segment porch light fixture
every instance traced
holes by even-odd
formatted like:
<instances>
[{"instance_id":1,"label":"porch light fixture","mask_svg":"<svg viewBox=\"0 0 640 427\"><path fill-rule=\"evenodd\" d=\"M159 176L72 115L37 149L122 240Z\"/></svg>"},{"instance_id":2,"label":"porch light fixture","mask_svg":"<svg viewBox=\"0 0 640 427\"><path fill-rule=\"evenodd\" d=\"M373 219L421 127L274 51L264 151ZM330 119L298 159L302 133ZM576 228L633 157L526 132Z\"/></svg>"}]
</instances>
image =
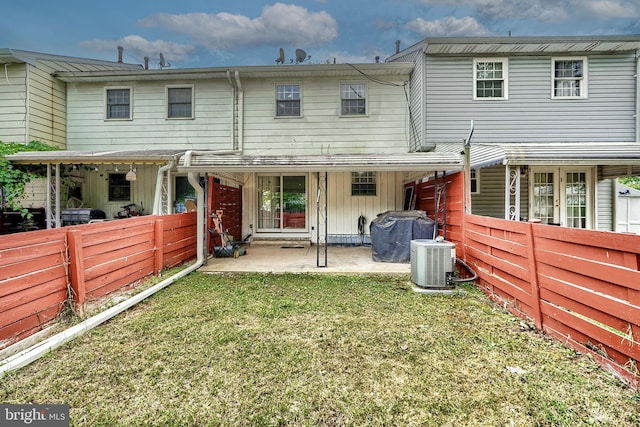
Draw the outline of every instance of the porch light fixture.
<instances>
[{"instance_id":1,"label":"porch light fixture","mask_svg":"<svg viewBox=\"0 0 640 427\"><path fill-rule=\"evenodd\" d=\"M135 170L134 171L132 164L130 167L130 171L126 173L125 179L128 181L135 181L137 178Z\"/></svg>"}]
</instances>

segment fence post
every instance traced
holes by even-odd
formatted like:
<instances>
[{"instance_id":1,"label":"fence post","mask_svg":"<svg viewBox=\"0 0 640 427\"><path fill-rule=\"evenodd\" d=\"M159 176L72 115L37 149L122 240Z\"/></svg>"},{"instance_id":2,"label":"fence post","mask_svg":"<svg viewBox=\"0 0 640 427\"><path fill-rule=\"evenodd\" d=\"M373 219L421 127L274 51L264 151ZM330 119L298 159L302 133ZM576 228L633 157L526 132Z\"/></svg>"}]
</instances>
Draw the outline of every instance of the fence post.
<instances>
[{"instance_id":1,"label":"fence post","mask_svg":"<svg viewBox=\"0 0 640 427\"><path fill-rule=\"evenodd\" d=\"M163 268L163 264L164 232L164 220L160 219L156 219L154 226L155 249L154 260L154 268L156 275L160 275Z\"/></svg>"},{"instance_id":2,"label":"fence post","mask_svg":"<svg viewBox=\"0 0 640 427\"><path fill-rule=\"evenodd\" d=\"M537 267L537 263L535 255L535 251L533 231L533 223L527 223L527 247L528 253L529 275L529 279L531 287L531 305L536 328L542 331L542 317L540 299L540 289L538 281Z\"/></svg>"},{"instance_id":3,"label":"fence post","mask_svg":"<svg viewBox=\"0 0 640 427\"><path fill-rule=\"evenodd\" d=\"M79 316L84 316L84 305L86 301L86 296L85 273L83 258L82 235L81 231L77 229L70 229L67 233L67 239L69 247L69 268L72 293L71 297L75 312Z\"/></svg>"}]
</instances>

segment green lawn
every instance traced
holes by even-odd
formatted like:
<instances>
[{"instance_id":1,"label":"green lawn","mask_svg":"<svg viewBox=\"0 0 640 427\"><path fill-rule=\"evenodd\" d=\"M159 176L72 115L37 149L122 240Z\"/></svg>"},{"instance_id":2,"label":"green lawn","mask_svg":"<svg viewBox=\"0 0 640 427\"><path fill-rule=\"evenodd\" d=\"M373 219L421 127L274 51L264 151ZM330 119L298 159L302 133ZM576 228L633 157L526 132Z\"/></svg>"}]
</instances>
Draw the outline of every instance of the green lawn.
<instances>
[{"instance_id":1,"label":"green lawn","mask_svg":"<svg viewBox=\"0 0 640 427\"><path fill-rule=\"evenodd\" d=\"M598 368L589 357L574 352L539 333L520 327L521 321L502 310L470 286L458 295L424 295L414 293L406 276L373 276L367 277L275 274L209 275L195 272L131 309L31 365L0 379L0 401L4 403L65 403L71 406L72 425L130 425L357 426L474 426L638 426L640 422L640 392L629 389Z\"/></svg>"}]
</instances>

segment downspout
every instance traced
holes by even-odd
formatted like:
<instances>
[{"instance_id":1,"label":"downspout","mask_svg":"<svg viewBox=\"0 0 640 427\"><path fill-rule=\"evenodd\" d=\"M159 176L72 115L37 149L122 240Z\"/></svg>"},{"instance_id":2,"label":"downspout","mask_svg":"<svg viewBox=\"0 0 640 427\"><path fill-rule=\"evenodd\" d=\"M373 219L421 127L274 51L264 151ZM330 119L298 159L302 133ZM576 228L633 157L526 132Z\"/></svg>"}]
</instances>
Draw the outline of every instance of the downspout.
<instances>
[{"instance_id":1,"label":"downspout","mask_svg":"<svg viewBox=\"0 0 640 427\"><path fill-rule=\"evenodd\" d=\"M243 152L243 139L244 107L244 92L240 78L239 71L235 71L235 77L237 88L238 106L237 104L238 113L237 111L238 133L238 143L236 148L239 152Z\"/></svg>"},{"instance_id":2,"label":"downspout","mask_svg":"<svg viewBox=\"0 0 640 427\"><path fill-rule=\"evenodd\" d=\"M44 340L1 361L0 362L0 379L7 372L19 369L31 363L84 333L96 327L156 293L170 285L177 280L185 276L200 267L203 263L203 259L199 256L195 263L185 269L138 294L68 329Z\"/></svg>"},{"instance_id":3,"label":"downspout","mask_svg":"<svg viewBox=\"0 0 640 427\"><path fill-rule=\"evenodd\" d=\"M204 262L202 243L203 229L199 225L198 232L198 249L196 261L185 269L136 295L66 330L11 356L0 362L0 378L8 371L16 370L29 364L56 349L87 331L92 329L112 318L170 285L176 281L199 268ZM195 179L193 173L189 173L189 180L198 192L198 222L201 226L204 199L204 192Z\"/></svg>"},{"instance_id":4,"label":"downspout","mask_svg":"<svg viewBox=\"0 0 640 427\"><path fill-rule=\"evenodd\" d=\"M162 186L163 176L165 172L171 170L174 165L174 161L170 160L167 164L159 168L157 175L155 193L154 198L153 215L161 215L162 209ZM172 189L170 175L167 178L167 213L171 213L171 201Z\"/></svg>"},{"instance_id":5,"label":"downspout","mask_svg":"<svg viewBox=\"0 0 640 427\"><path fill-rule=\"evenodd\" d=\"M235 147L236 136L235 132L236 128L236 88L234 80L232 79L230 70L227 70L226 72L232 91L231 104L232 102L231 117L231 148L234 149Z\"/></svg>"},{"instance_id":6,"label":"downspout","mask_svg":"<svg viewBox=\"0 0 640 427\"><path fill-rule=\"evenodd\" d=\"M196 192L197 220L197 253L198 259L204 260L204 241L205 237L204 233L204 229L206 225L204 217L204 205L205 201L204 196L204 190L200 185L194 173L192 172L188 172L187 177L189 182ZM184 166L187 167L191 166L191 161L194 150L190 150L185 153Z\"/></svg>"}]
</instances>

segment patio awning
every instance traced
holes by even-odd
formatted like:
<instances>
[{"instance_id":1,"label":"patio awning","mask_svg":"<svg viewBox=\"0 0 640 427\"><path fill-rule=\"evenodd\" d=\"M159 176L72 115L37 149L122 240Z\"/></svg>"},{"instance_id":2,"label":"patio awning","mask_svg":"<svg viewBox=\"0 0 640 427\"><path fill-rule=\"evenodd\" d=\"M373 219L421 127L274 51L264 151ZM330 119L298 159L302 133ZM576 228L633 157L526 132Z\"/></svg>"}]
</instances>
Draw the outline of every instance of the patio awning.
<instances>
[{"instance_id":1,"label":"patio awning","mask_svg":"<svg viewBox=\"0 0 640 427\"><path fill-rule=\"evenodd\" d=\"M116 163L121 164L134 163L141 164L145 163L152 164L164 164L171 160L176 160L180 155L184 154L184 150L132 150L110 151L62 151L37 151L21 152L6 156L7 159L15 163L24 164L109 164Z\"/></svg>"},{"instance_id":2,"label":"patio awning","mask_svg":"<svg viewBox=\"0 0 640 427\"><path fill-rule=\"evenodd\" d=\"M342 154L320 155L290 156L254 156L235 154L221 154L200 152L193 155L189 165L185 165L186 157L181 158L178 167L178 172L229 172L267 172L288 171L309 172L388 171L442 171L463 170L463 157L456 153L431 152L419 153L385 154Z\"/></svg>"},{"instance_id":3,"label":"patio awning","mask_svg":"<svg viewBox=\"0 0 640 427\"><path fill-rule=\"evenodd\" d=\"M553 165L560 166L579 165L602 166L640 166L640 143L628 143L500 143L471 143L471 167L477 169L500 164L513 166L534 165ZM460 152L463 148L462 144L447 143L438 145L436 150L446 152Z\"/></svg>"}]
</instances>

